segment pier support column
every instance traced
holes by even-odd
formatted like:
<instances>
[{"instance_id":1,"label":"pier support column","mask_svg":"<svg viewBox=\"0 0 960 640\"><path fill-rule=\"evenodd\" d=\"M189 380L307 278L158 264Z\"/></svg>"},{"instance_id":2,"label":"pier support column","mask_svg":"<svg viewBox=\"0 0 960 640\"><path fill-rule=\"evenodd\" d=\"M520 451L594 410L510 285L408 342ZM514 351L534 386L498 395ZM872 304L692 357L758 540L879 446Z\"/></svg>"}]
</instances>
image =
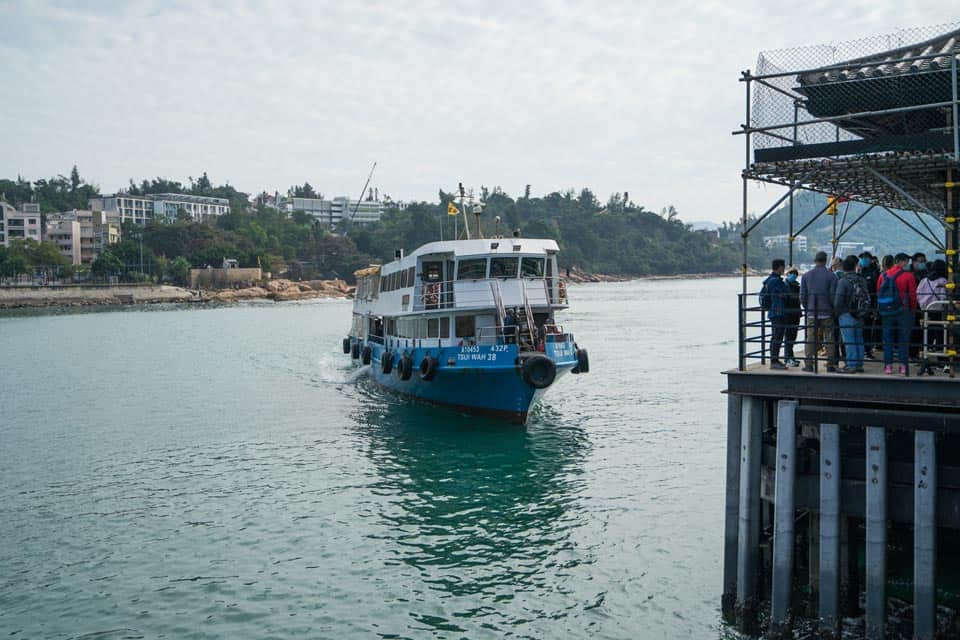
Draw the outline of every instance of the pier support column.
<instances>
[{"instance_id":1,"label":"pier support column","mask_svg":"<svg viewBox=\"0 0 960 640\"><path fill-rule=\"evenodd\" d=\"M793 576L793 559L795 539L795 495L794 491L796 466L796 413L798 402L782 400L778 404L776 430L777 436L775 482L775 503L773 549L773 570L771 604L771 633L776 636L782 633L785 626L789 623Z\"/></svg>"},{"instance_id":2,"label":"pier support column","mask_svg":"<svg viewBox=\"0 0 960 640\"><path fill-rule=\"evenodd\" d=\"M914 632L913 637L917 640L933 640L936 631L935 600L936 524L936 479L937 473L935 443L935 433L928 431L916 431L915 436L914 530Z\"/></svg>"},{"instance_id":3,"label":"pier support column","mask_svg":"<svg viewBox=\"0 0 960 640\"><path fill-rule=\"evenodd\" d=\"M887 526L887 474L886 429L878 427L866 427L866 535L865 554L866 576L866 599L865 636L867 640L882 640L885 636L886 564Z\"/></svg>"},{"instance_id":4,"label":"pier support column","mask_svg":"<svg viewBox=\"0 0 960 640\"><path fill-rule=\"evenodd\" d=\"M761 399L747 396L742 398L741 419L739 496L737 570L737 595L738 625L747 633L755 633L757 607L757 586L759 551L761 432L764 405Z\"/></svg>"},{"instance_id":5,"label":"pier support column","mask_svg":"<svg viewBox=\"0 0 960 640\"><path fill-rule=\"evenodd\" d=\"M820 543L819 566L819 614L822 631L835 636L838 630L839 616L840 522L840 488L841 474L839 436L839 424L820 424Z\"/></svg>"},{"instance_id":6,"label":"pier support column","mask_svg":"<svg viewBox=\"0 0 960 640\"><path fill-rule=\"evenodd\" d=\"M731 618L735 612L737 592L738 552L738 530L740 483L741 403L741 396L728 394L728 409L725 504L722 610L724 617Z\"/></svg>"}]
</instances>

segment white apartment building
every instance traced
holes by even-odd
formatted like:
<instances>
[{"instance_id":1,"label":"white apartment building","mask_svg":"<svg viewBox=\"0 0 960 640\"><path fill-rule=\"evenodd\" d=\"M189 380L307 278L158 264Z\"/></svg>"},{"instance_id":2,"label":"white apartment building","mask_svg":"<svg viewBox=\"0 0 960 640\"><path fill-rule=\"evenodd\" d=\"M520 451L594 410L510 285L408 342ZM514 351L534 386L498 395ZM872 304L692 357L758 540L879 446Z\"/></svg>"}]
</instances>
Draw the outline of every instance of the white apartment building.
<instances>
[{"instance_id":1,"label":"white apartment building","mask_svg":"<svg viewBox=\"0 0 960 640\"><path fill-rule=\"evenodd\" d=\"M318 219L322 224L332 227L338 224L342 220L352 218L352 222L360 224L379 221L384 210L384 206L382 202L374 200L363 200L359 201L343 197L339 197L331 199L293 197L284 200L284 209L289 212L302 211Z\"/></svg>"},{"instance_id":2,"label":"white apartment building","mask_svg":"<svg viewBox=\"0 0 960 640\"><path fill-rule=\"evenodd\" d=\"M227 199L176 193L153 194L138 196L121 193L91 199L89 205L91 210L118 213L121 222L132 222L138 224L145 224L152 221L170 222L175 220L179 210L183 210L195 221L203 221L213 217L230 213L230 205Z\"/></svg>"},{"instance_id":3,"label":"white apartment building","mask_svg":"<svg viewBox=\"0 0 960 640\"><path fill-rule=\"evenodd\" d=\"M32 239L38 242L42 240L41 231L41 216L38 204L29 203L22 205L22 212L7 203L0 200L0 245L9 246L11 240L24 239Z\"/></svg>"},{"instance_id":4,"label":"white apartment building","mask_svg":"<svg viewBox=\"0 0 960 640\"><path fill-rule=\"evenodd\" d=\"M790 236L786 234L770 236L763 236L764 246L768 249L781 248L785 248L789 246L790 240ZM794 248L799 251L803 252L807 250L807 237L803 235L794 236Z\"/></svg>"},{"instance_id":5,"label":"white apartment building","mask_svg":"<svg viewBox=\"0 0 960 640\"><path fill-rule=\"evenodd\" d=\"M73 265L90 264L105 247L120 241L121 233L119 214L101 211L81 210L73 210L48 216L46 232L44 238L58 247L63 255L70 259Z\"/></svg>"}]
</instances>

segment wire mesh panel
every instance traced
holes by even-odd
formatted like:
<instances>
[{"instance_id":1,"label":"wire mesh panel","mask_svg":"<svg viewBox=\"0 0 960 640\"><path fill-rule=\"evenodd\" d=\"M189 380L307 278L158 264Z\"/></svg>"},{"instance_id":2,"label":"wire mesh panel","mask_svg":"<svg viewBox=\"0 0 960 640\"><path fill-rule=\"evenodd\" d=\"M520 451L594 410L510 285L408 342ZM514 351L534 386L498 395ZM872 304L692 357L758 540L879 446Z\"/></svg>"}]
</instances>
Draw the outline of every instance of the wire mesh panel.
<instances>
[{"instance_id":1,"label":"wire mesh panel","mask_svg":"<svg viewBox=\"0 0 960 640\"><path fill-rule=\"evenodd\" d=\"M952 64L959 51L960 22L928 27L903 29L891 34L838 43L764 52L759 55L753 82L751 112L752 143L754 151L774 148L856 141L876 141L876 150L926 149L943 142L937 136L949 138L951 147L953 85ZM871 152L870 145L857 150Z\"/></svg>"}]
</instances>

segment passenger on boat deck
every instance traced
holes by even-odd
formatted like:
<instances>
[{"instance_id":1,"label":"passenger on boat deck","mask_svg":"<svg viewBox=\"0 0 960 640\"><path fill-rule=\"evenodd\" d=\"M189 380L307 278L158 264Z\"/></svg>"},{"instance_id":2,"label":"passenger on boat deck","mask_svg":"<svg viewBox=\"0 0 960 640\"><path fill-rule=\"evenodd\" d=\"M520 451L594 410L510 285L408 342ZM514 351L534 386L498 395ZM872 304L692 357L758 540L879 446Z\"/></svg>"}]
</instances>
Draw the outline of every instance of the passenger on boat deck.
<instances>
[{"instance_id":1,"label":"passenger on boat deck","mask_svg":"<svg viewBox=\"0 0 960 640\"><path fill-rule=\"evenodd\" d=\"M503 331L506 344L511 344L515 343L516 337L516 330L517 324L515 312L513 308L507 308L503 321Z\"/></svg>"}]
</instances>

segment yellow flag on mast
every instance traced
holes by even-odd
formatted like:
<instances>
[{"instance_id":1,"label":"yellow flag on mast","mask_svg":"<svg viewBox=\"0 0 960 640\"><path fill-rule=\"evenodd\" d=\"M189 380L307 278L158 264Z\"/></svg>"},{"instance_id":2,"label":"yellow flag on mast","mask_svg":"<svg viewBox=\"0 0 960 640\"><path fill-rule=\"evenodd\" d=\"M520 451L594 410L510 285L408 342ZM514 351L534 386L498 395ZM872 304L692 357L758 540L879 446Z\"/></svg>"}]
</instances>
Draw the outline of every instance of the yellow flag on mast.
<instances>
[{"instance_id":1,"label":"yellow flag on mast","mask_svg":"<svg viewBox=\"0 0 960 640\"><path fill-rule=\"evenodd\" d=\"M449 203L448 204L448 215L452 216L456 216L460 213L457 207L451 202Z\"/></svg>"}]
</instances>

